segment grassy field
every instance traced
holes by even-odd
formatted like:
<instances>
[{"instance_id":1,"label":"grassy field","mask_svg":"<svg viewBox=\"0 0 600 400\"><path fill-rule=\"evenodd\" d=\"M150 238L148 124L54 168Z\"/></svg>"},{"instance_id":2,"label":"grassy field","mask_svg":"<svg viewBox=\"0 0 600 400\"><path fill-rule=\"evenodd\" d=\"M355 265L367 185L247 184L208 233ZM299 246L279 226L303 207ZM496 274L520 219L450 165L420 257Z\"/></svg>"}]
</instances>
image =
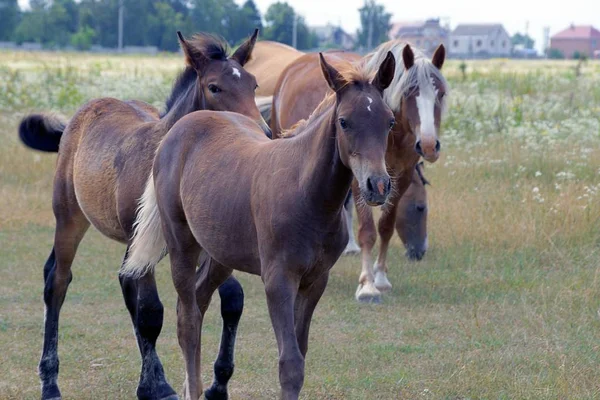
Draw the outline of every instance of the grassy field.
<instances>
[{"instance_id":1,"label":"grassy field","mask_svg":"<svg viewBox=\"0 0 600 400\"><path fill-rule=\"evenodd\" d=\"M468 61L464 77L457 62L449 62L444 69L453 89L442 135L443 156L424 170L430 181L430 250L420 263L407 262L397 237L390 255L390 279L395 286L380 305L358 305L353 297L360 268L359 257L343 257L333 269L330 283L313 317L303 399L600 399L600 63L590 62L577 69L575 62L494 61ZM0 399L31 399L39 397L37 370L43 335L42 268L51 247L53 230L50 196L56 156L28 151L17 141L16 128L21 117L32 111L54 111L70 116L83 101L100 96L142 99L161 108L182 60L174 56L149 58L93 55L0 53ZM125 248L91 230L83 241L73 267L74 277L62 312L59 350L61 362L59 382L65 399L129 399L135 397L140 361L116 275ZM241 322L231 394L233 399L268 399L277 397L277 353L260 278L238 274L246 293L246 308ZM159 289L165 306L165 324L158 346L170 383L179 390L184 379L183 364L175 333L175 294L165 261L158 268ZM221 329L216 298L205 320L203 343L204 384L209 384Z\"/></svg>"}]
</instances>

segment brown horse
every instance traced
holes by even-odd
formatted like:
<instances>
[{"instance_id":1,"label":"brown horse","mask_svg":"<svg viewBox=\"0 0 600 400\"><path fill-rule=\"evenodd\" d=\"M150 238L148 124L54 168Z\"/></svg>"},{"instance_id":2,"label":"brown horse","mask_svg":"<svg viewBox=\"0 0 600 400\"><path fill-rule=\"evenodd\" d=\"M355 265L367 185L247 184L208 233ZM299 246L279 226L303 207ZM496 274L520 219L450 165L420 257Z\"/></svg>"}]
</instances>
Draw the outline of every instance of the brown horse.
<instances>
[{"instance_id":1,"label":"brown horse","mask_svg":"<svg viewBox=\"0 0 600 400\"><path fill-rule=\"evenodd\" d=\"M295 85L295 90L282 91L281 87L288 87L284 83L274 88L282 98L278 100L280 105L285 107L284 119L278 121L278 126L273 126L271 117L274 109L276 119L276 109L272 108L273 100L266 97L257 100L257 104L265 120L275 129L274 138L278 137L276 132L289 129L302 119L306 119L328 92L328 86L315 84L314 73L321 73L315 68L310 69L306 75L296 73L301 70L305 72L305 62L311 63L313 67L317 65L314 55L305 55L302 59L298 59L294 66L298 66L297 71L292 68L286 73ZM427 248L427 195L422 172L417 165L408 189L402 197L398 205L396 229L407 250L406 255L410 260L421 260ZM349 229L349 241L343 254L350 254L359 253L361 249L356 242L353 230L352 198L350 195L345 206L347 221ZM332 63L339 59L355 61L359 60L360 56L354 54L333 51L328 54ZM271 71L282 73L286 68L277 69L269 59L263 59L261 65L271 65Z\"/></svg>"},{"instance_id":2,"label":"brown horse","mask_svg":"<svg viewBox=\"0 0 600 400\"><path fill-rule=\"evenodd\" d=\"M445 58L445 49L441 44L435 52L431 61L420 52L396 39L381 45L372 53L362 59L356 54L344 52L330 53L332 63L348 61L365 63L367 67L374 71L389 50L402 62L402 66L397 68L394 80L384 93L384 100L394 112L397 123L389 136L386 164L392 177L393 191L384 207L379 223L381 242L379 255L374 272L371 262L371 253L376 240L376 232L371 209L361 206L357 186L352 186L359 218L358 238L362 251L362 269L356 294L357 301L380 302L382 291L392 289L388 280L386 259L389 242L393 233L400 199L412 182L414 171L420 156L430 162L435 162L439 156L440 145L438 134L448 84L440 72ZM316 99L323 96L324 89L317 79L318 70L315 55L307 54L292 62L280 76L272 102L272 115L270 123L274 138L280 136L284 128L294 124L313 109Z\"/></svg>"},{"instance_id":3,"label":"brown horse","mask_svg":"<svg viewBox=\"0 0 600 400\"><path fill-rule=\"evenodd\" d=\"M339 72L320 57L322 72L335 95L328 96L305 123L297 128L303 131L289 140L267 140L252 120L233 113L197 112L182 118L171 130L159 147L138 214L134 239L121 273L128 276L142 276L152 270L168 249L173 279L178 295L178 336L186 364L186 399L196 400L202 391L199 337L204 311L213 291L236 269L262 276L269 310L279 349L279 376L283 399L297 399L304 380L304 362L308 346L308 332L313 312L326 286L330 269L340 256L348 238L343 212L343 205L355 175L365 202L373 206L385 202L391 187L384 160L388 134L394 123L393 115L381 98L382 93L394 76L395 58L389 52L371 82L369 75L348 65L345 72ZM203 290L196 290L193 283L196 261L203 250L214 262L207 267L204 280L196 283Z\"/></svg>"},{"instance_id":4,"label":"brown horse","mask_svg":"<svg viewBox=\"0 0 600 400\"><path fill-rule=\"evenodd\" d=\"M210 35L200 34L187 41L178 33L188 66L177 79L162 116L151 106L137 101L125 102L110 98L92 100L77 111L66 127L52 119L37 115L25 119L20 126L20 136L29 147L58 152L57 169L54 182L53 205L56 221L54 247L44 269L45 288L44 297L46 308L44 344L39 368L43 399L55 399L61 396L57 383L58 373L58 323L60 310L72 277L71 266L78 246L90 224L110 238L129 245L138 201L143 193L157 147L170 128L185 115L198 110L236 111L247 116L260 125L263 133L271 135L254 102L256 79L242 68L252 53L258 31L229 58L224 42ZM139 399L155 399L178 398L167 382L155 346L163 324L163 307L159 299L153 274L148 274L140 279L119 277L126 305L130 313L142 359L142 366L137 395ZM232 355L235 331L242 309L243 295L239 284L233 279L219 292L227 297L223 304L237 305L236 310L222 309L225 326L221 351L215 365L215 396L220 399L233 370Z\"/></svg>"},{"instance_id":5,"label":"brown horse","mask_svg":"<svg viewBox=\"0 0 600 400\"><path fill-rule=\"evenodd\" d=\"M272 96L279 76L281 73L290 63L304 54L290 46L281 43L270 41L258 41L255 46L252 57L244 67L249 72L255 76L259 86L256 92L256 96Z\"/></svg>"}]
</instances>

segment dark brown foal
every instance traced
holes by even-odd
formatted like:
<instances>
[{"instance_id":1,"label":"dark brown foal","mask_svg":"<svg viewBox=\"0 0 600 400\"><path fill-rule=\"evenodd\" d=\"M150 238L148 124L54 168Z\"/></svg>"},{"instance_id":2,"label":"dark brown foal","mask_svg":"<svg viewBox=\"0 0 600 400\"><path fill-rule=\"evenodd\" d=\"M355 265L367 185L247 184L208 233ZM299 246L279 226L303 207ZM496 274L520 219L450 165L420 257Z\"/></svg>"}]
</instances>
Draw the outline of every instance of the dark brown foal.
<instances>
[{"instance_id":1,"label":"dark brown foal","mask_svg":"<svg viewBox=\"0 0 600 400\"><path fill-rule=\"evenodd\" d=\"M394 123L393 115L380 96L394 76L395 58L389 53L373 78L348 64L341 73L320 57L322 73L334 93L326 98L307 121L297 128L302 132L288 140L267 140L254 122L243 116L231 113L197 112L181 119L171 130L159 147L136 221L136 230L130 252L121 273L130 276L144 276L151 271L167 249L169 254L173 279L178 295L178 336L186 367L186 399L197 400L202 390L200 367L200 335L204 307L198 308L235 269L260 275L264 283L269 310L279 350L279 377L283 399L297 399L304 381L304 362L308 347L308 334L313 312L326 287L330 269L341 255L348 239L343 213L343 206L354 176L359 184L360 192L367 204L379 205L385 202L390 190L390 181L384 162L388 134ZM205 267L205 278L200 282L205 293L193 287L195 263L203 250L215 262Z\"/></svg>"},{"instance_id":2,"label":"dark brown foal","mask_svg":"<svg viewBox=\"0 0 600 400\"><path fill-rule=\"evenodd\" d=\"M29 147L59 152L54 184L53 205L56 222L54 247L44 269L44 298L46 309L44 344L39 368L43 399L56 399L61 397L57 382L58 374L58 326L59 314L72 276L71 266L80 241L91 224L108 237L129 245L138 202L151 169L157 147L170 128L182 117L196 110L235 111L245 115L261 126L263 134L271 135L254 102L256 79L242 68L251 55L258 31L229 58L225 43L210 35L200 34L188 41L179 35L187 66L175 83L164 114L160 115L153 107L138 101L125 102L111 98L95 99L81 107L65 127L53 119L38 115L25 118L20 127L21 138ZM121 276L120 281L126 305L130 313L142 359L142 366L137 394L140 399L176 399L176 393L167 382L155 348L163 323L163 306L158 296L154 274L148 274L138 279ZM221 394L231 374L234 335L227 335L215 367L220 366L222 370L215 371L215 384ZM240 305L241 287L232 278L220 292L226 304ZM238 308L237 316L229 310L223 315L226 330L234 333L242 310Z\"/></svg>"}]
</instances>

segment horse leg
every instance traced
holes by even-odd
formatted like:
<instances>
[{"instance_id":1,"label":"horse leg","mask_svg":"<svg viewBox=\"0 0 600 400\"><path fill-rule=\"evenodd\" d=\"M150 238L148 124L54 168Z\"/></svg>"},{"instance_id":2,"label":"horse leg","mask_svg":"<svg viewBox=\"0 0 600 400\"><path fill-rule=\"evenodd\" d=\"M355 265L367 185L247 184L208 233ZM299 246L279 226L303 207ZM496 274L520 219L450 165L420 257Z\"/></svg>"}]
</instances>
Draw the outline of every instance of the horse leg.
<instances>
[{"instance_id":1,"label":"horse leg","mask_svg":"<svg viewBox=\"0 0 600 400\"><path fill-rule=\"evenodd\" d=\"M218 264L208 256L198 270L196 276L196 292L197 304L203 317L207 310L214 292L218 286L221 299L221 314L223 321L222 333L219 353L214 365L214 378L212 386L205 393L205 399L210 400L228 400L227 384L234 372L234 349L238 323L243 309L243 293L242 288L238 281L231 275L232 271ZM197 369L200 370L200 351L197 351Z\"/></svg>"},{"instance_id":2,"label":"horse leg","mask_svg":"<svg viewBox=\"0 0 600 400\"><path fill-rule=\"evenodd\" d=\"M172 400L177 399L176 393L166 380L163 367L156 352L156 342L162 328L164 309L158 295L154 273L148 273L137 280L130 277L118 276L126 306L130 314L142 360L142 364L137 393L138 399L143 400L167 399ZM127 256L128 249L125 256L124 263Z\"/></svg>"},{"instance_id":3,"label":"horse leg","mask_svg":"<svg viewBox=\"0 0 600 400\"><path fill-rule=\"evenodd\" d=\"M281 396L283 400L297 400L304 381L304 357L301 352L295 330L294 311L294 305L299 286L299 279L287 273L284 265L269 265L263 276L269 312L278 345L279 355L279 378L281 389Z\"/></svg>"},{"instance_id":4,"label":"horse leg","mask_svg":"<svg viewBox=\"0 0 600 400\"><path fill-rule=\"evenodd\" d=\"M400 199L410 184L410 175L409 179L401 181L395 183L395 188L390 195L388 202L382 209L382 214L378 222L378 233L381 240L377 260L374 266L375 276L375 287L382 292L391 290L392 286L387 277L388 268L387 265L387 255L390 241L393 235L395 226L398 206Z\"/></svg>"},{"instance_id":5,"label":"horse leg","mask_svg":"<svg viewBox=\"0 0 600 400\"><path fill-rule=\"evenodd\" d=\"M329 273L327 272L312 283L309 287L301 289L296 296L295 311L295 329L299 347L301 354L305 359L308 349L308 344L309 330L312 317L314 311L326 287L328 281Z\"/></svg>"},{"instance_id":6,"label":"horse leg","mask_svg":"<svg viewBox=\"0 0 600 400\"><path fill-rule=\"evenodd\" d=\"M348 197L344 206L344 212L346 220L346 225L348 230L349 240L347 245L343 253L345 255L357 254L360 253L360 248L357 243L355 237L353 229L353 214L352 208L353 202L352 197L352 193L350 192Z\"/></svg>"},{"instance_id":7,"label":"horse leg","mask_svg":"<svg viewBox=\"0 0 600 400\"><path fill-rule=\"evenodd\" d=\"M72 279L71 267L78 246L89 226L89 223L75 202L63 203L54 201L55 206L56 226L54 242L54 246L44 268L44 298L45 308L43 349L39 365L39 374L41 381L42 400L61 399L61 394L57 384L59 368L58 348L58 332L60 311L65 298L68 287ZM55 194L55 199L64 197Z\"/></svg>"},{"instance_id":8,"label":"horse leg","mask_svg":"<svg viewBox=\"0 0 600 400\"><path fill-rule=\"evenodd\" d=\"M376 234L372 211L370 207L362 205L359 191L354 182L352 187L359 223L358 234L359 244L361 248L362 260L362 270L359 279L359 284L355 295L356 301L368 303L370 302L379 303L381 299L381 292L374 286L374 274L372 268L372 250L376 241Z\"/></svg>"}]
</instances>

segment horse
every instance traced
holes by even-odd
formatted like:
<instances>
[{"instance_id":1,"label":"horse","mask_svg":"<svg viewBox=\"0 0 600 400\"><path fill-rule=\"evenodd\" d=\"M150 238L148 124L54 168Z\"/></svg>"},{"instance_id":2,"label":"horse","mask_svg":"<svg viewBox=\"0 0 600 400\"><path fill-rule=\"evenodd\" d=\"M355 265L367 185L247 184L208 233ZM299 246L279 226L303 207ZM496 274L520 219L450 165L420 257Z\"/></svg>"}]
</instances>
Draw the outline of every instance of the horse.
<instances>
[{"instance_id":1,"label":"horse","mask_svg":"<svg viewBox=\"0 0 600 400\"><path fill-rule=\"evenodd\" d=\"M137 278L151 274L161 258L168 252L174 285L178 294L177 329L186 369L185 398L196 400L202 391L199 336L205 310L213 292L235 269L261 276L264 283L269 311L279 349L279 378L283 400L297 400L303 384L309 328L313 312L326 286L330 270L341 254L349 238L343 215L343 206L355 175L365 203L373 206L383 204L390 193L391 185L384 158L390 130L395 121L392 112L382 100L382 93L394 77L395 61L391 52L387 54L374 76L348 64L341 72L331 66L320 53L320 66L327 83L334 93L324 99L307 121L297 127L302 132L288 140L267 140L252 120L238 114L203 111L190 114L175 124L159 146L138 213L133 241L120 275ZM213 261L204 272L205 279L196 282L197 289L192 285L197 258L205 252Z\"/></svg>"},{"instance_id":2,"label":"horse","mask_svg":"<svg viewBox=\"0 0 600 400\"><path fill-rule=\"evenodd\" d=\"M158 144L176 122L189 113L199 110L232 111L241 113L252 119L263 133L270 137L270 131L254 103L256 79L242 68L251 55L258 33L257 31L229 57L225 41L208 34L198 34L188 40L177 32L187 65L175 82L164 113L160 114L154 107L138 101L122 101L111 98L94 99L82 106L67 124L42 114L25 117L20 126L20 136L24 143L35 149L58 152L57 168L54 180L53 206L56 222L54 246L44 268L44 301L46 306L43 349L38 371L42 382L42 399L54 399L62 397L58 385L58 326L59 314L72 276L71 265L80 242L91 224L107 237L128 245L127 255L132 234L138 200L142 195ZM163 306L158 296L154 275L149 274L138 280L123 276L119 279L126 305L130 314L142 360L142 364L137 394L138 399L176 399L177 395L168 383L155 348L163 324ZM233 372L233 346L235 332L243 307L243 291L236 279L232 277L218 290L223 300L222 313L224 328L221 350L215 364L215 383L207 398L222 398L226 393L226 385Z\"/></svg>"},{"instance_id":3,"label":"horse","mask_svg":"<svg viewBox=\"0 0 600 400\"><path fill-rule=\"evenodd\" d=\"M367 68L375 69L389 50L398 59L402 59L402 65L397 69L392 84L384 91L384 101L394 111L397 122L388 140L386 164L392 177L393 191L382 211L378 227L381 243L377 262L372 267L371 254L377 237L371 208L361 206L358 188L353 184L353 193L359 220L358 237L362 255L362 270L355 296L359 302L380 302L383 291L390 290L392 286L387 277L387 252L394 230L399 202L413 180L414 171L420 157L429 162L435 162L439 156L440 146L438 135L448 85L441 71L445 58L445 49L443 45L438 46L430 60L420 51L398 40L392 40L381 45L363 58L354 53L338 51L330 54L332 63L347 61L366 64ZM279 137L285 128L292 125L313 109L316 99L323 95L324 88L317 79L318 69L314 54L307 54L290 63L279 77L276 89L272 99L272 113L270 124L274 137Z\"/></svg>"},{"instance_id":4,"label":"horse","mask_svg":"<svg viewBox=\"0 0 600 400\"><path fill-rule=\"evenodd\" d=\"M255 46L252 57L245 66L245 69L256 77L258 85L256 95L260 97L265 96L272 96L279 76L286 66L296 59L305 54L290 46L278 42L268 41L258 41Z\"/></svg>"}]
</instances>

